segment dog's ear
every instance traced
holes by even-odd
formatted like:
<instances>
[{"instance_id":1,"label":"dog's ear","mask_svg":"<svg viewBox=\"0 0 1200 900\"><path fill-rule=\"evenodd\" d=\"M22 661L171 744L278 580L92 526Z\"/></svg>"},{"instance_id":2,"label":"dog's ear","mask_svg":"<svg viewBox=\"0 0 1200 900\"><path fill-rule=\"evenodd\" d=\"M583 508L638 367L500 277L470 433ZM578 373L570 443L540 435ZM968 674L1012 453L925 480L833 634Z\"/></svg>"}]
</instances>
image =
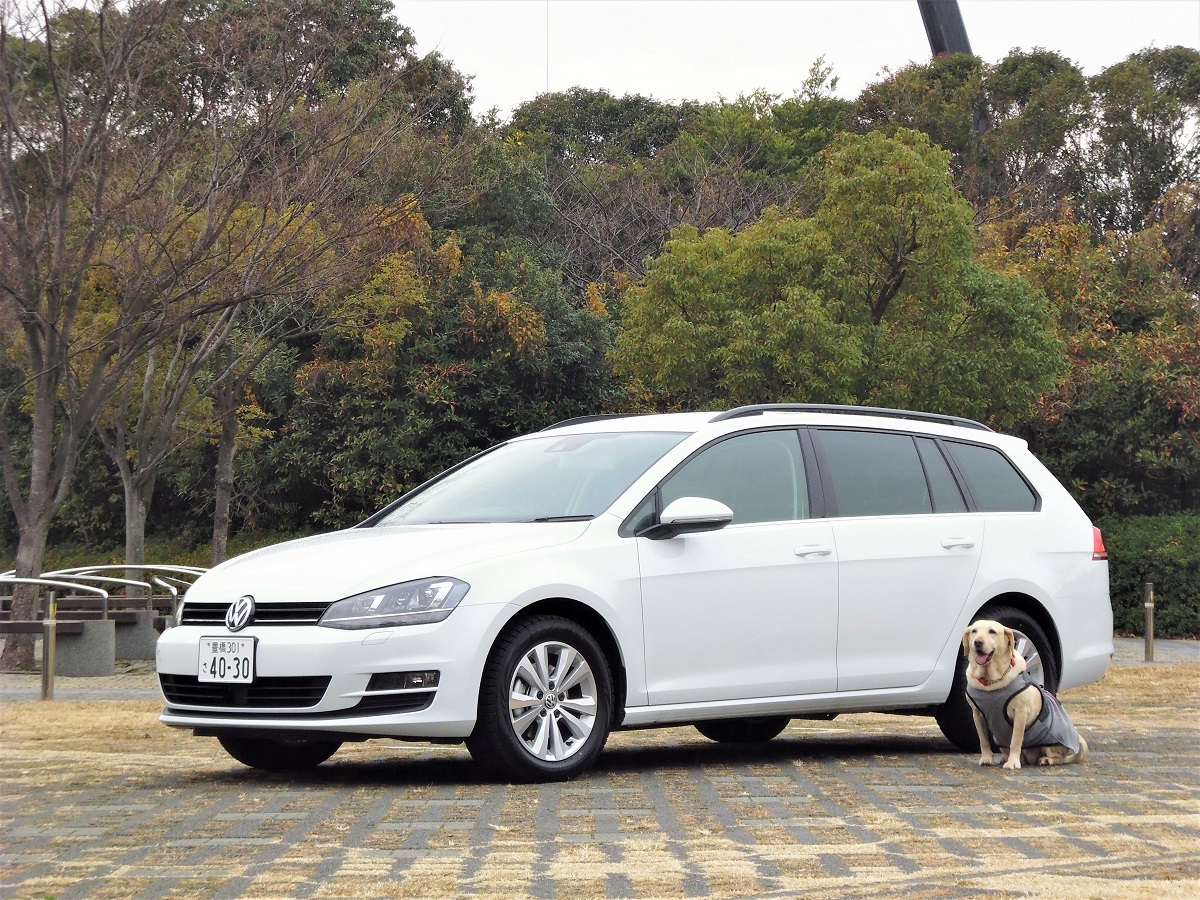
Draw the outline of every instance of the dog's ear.
<instances>
[{"instance_id":1,"label":"dog's ear","mask_svg":"<svg viewBox=\"0 0 1200 900\"><path fill-rule=\"evenodd\" d=\"M971 628L969 625L964 631L962 642L964 656L970 656L971 632Z\"/></svg>"},{"instance_id":2,"label":"dog's ear","mask_svg":"<svg viewBox=\"0 0 1200 900\"><path fill-rule=\"evenodd\" d=\"M1011 657L1015 652L1015 635L1012 629L1005 627L1003 631L1008 648L1008 653Z\"/></svg>"}]
</instances>

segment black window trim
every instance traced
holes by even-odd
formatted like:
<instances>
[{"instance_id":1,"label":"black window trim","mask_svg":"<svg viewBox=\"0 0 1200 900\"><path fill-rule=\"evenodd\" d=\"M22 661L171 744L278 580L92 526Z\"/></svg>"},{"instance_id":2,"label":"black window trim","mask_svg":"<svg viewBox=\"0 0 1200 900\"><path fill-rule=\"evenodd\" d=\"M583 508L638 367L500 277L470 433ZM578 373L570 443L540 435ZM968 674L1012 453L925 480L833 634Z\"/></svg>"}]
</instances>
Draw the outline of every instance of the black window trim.
<instances>
[{"instance_id":1,"label":"black window trim","mask_svg":"<svg viewBox=\"0 0 1200 900\"><path fill-rule=\"evenodd\" d=\"M934 436L919 434L913 434L914 443L924 475L930 499L932 514L937 515L944 515L959 514L976 511L972 500L964 491L962 482L957 475L953 464L949 458L948 450L941 445ZM919 438L931 440L937 453L946 465L965 508L963 511L948 511L942 514L938 509L938 501L933 490L933 485Z\"/></svg>"}]
</instances>

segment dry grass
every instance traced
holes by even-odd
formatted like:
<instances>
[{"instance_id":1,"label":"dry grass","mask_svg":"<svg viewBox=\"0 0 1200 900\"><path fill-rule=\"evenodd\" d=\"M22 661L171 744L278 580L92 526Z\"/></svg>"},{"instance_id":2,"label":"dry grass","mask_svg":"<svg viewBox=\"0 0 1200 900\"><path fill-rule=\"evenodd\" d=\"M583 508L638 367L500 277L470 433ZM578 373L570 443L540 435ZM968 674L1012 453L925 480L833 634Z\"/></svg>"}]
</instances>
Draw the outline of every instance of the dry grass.
<instances>
[{"instance_id":1,"label":"dry grass","mask_svg":"<svg viewBox=\"0 0 1200 900\"><path fill-rule=\"evenodd\" d=\"M1080 699L1099 702L1117 702L1143 708L1158 707L1169 707L1200 702L1200 665L1141 665L1112 667L1103 680L1065 693L1063 700Z\"/></svg>"},{"instance_id":2,"label":"dry grass","mask_svg":"<svg viewBox=\"0 0 1200 900\"><path fill-rule=\"evenodd\" d=\"M59 700L46 703L9 703L0 708L0 740L7 745L20 742L66 748L84 741L100 753L136 752L138 747L150 744L168 745L173 742L174 735L156 721L163 704L154 702L77 701Z\"/></svg>"}]
</instances>

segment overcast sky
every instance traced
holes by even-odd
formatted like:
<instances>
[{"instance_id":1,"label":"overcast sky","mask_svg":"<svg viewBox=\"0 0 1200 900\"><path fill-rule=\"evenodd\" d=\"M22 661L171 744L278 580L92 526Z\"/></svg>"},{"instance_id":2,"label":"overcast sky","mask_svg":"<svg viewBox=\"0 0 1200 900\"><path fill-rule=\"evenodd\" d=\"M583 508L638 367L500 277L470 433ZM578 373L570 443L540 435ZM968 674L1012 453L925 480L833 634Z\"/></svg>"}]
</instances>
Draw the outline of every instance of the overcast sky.
<instances>
[{"instance_id":1,"label":"overcast sky","mask_svg":"<svg viewBox=\"0 0 1200 900\"><path fill-rule=\"evenodd\" d=\"M887 69L895 70L913 61L928 61L930 52L916 0L395 0L397 19L413 31L421 54L437 49L473 81L476 115L495 107L505 119L515 106L542 93L580 86L620 94L639 93L663 100L735 98L759 89L787 96L799 89L815 59L823 56L840 80L837 93L850 99ZM988 62L996 62L1012 49L1042 47L1060 52L1091 75L1147 46L1165 47L1178 44L1200 49L1200 0L959 0L972 50Z\"/></svg>"}]
</instances>

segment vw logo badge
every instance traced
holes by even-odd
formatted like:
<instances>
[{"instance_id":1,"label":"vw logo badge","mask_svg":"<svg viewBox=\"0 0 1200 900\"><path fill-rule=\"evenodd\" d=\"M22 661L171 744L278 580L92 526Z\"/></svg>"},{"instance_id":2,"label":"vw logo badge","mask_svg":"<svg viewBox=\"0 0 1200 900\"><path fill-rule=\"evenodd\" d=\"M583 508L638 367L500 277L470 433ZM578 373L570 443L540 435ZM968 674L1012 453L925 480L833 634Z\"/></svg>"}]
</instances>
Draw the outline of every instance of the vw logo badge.
<instances>
[{"instance_id":1,"label":"vw logo badge","mask_svg":"<svg viewBox=\"0 0 1200 900\"><path fill-rule=\"evenodd\" d=\"M253 619L255 608L255 602L252 595L245 595L236 600L229 608L225 617L225 623L228 629L233 632L239 631L248 625Z\"/></svg>"}]
</instances>

